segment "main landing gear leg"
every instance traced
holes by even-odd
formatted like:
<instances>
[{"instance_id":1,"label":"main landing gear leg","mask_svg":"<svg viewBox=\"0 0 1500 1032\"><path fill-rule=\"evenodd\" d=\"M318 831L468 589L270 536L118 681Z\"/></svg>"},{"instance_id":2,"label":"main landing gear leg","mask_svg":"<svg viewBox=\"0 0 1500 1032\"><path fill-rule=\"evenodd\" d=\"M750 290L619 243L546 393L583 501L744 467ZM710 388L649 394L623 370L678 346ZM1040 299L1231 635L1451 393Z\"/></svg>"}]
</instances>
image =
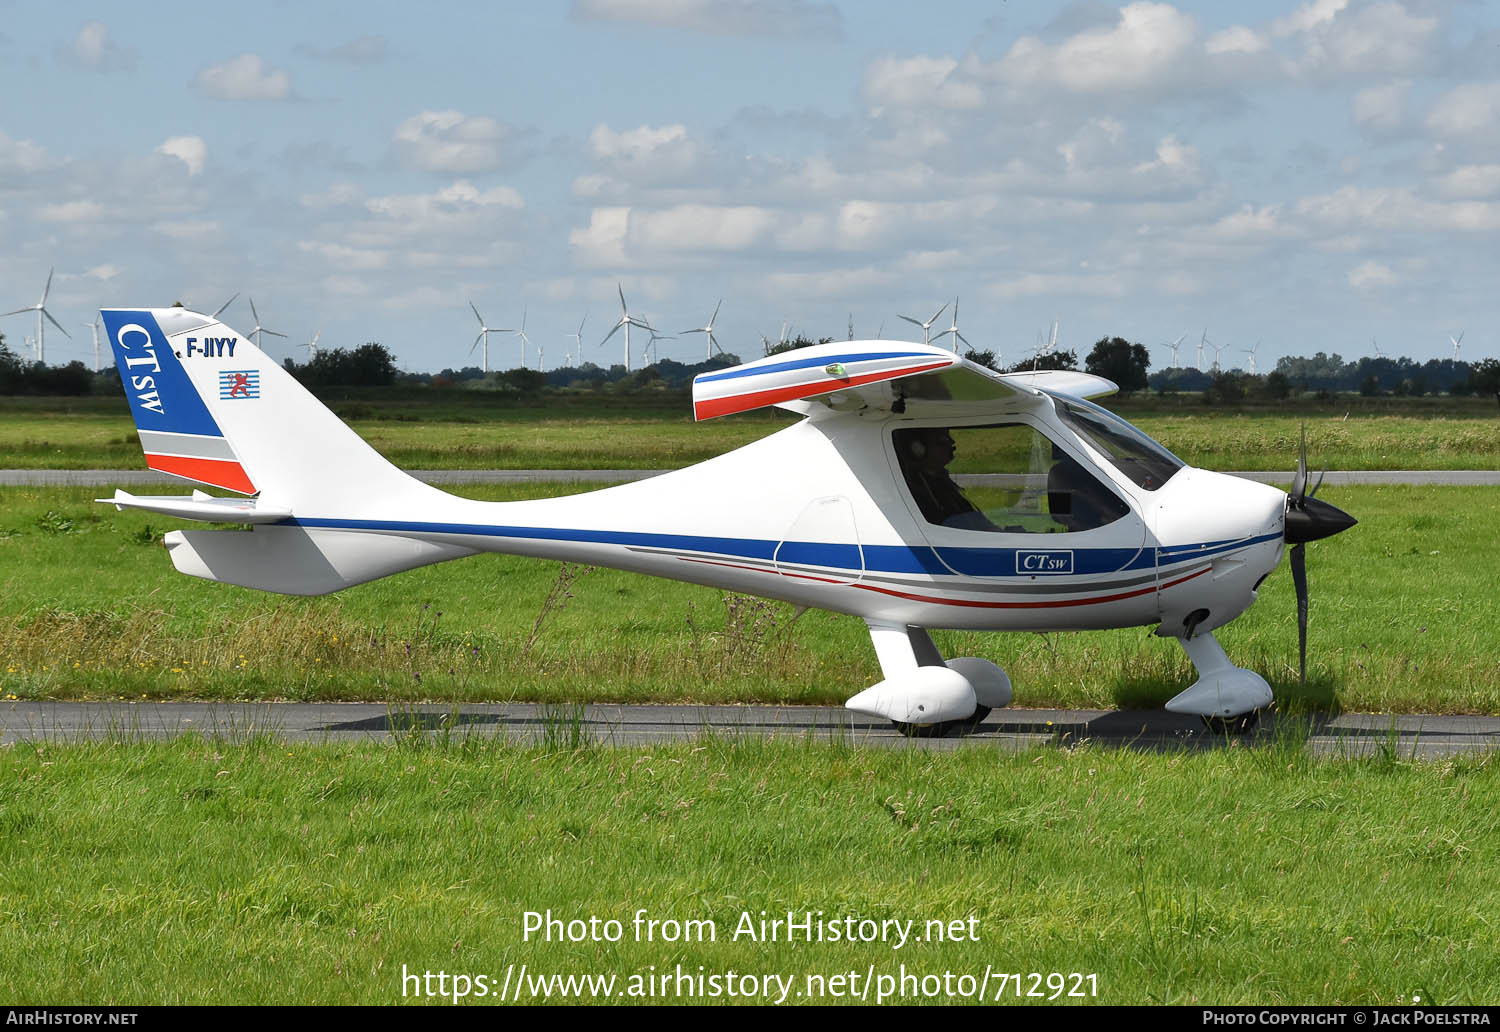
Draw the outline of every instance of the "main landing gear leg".
<instances>
[{"instance_id":1,"label":"main landing gear leg","mask_svg":"<svg viewBox=\"0 0 1500 1032\"><path fill-rule=\"evenodd\" d=\"M917 626L867 622L885 680L852 697L845 706L854 711L888 719L908 737L941 737L956 732L967 732L985 718L995 706L1007 705L1011 696L1010 681L1001 669L986 660L968 657L945 661L925 630Z\"/></svg>"},{"instance_id":2,"label":"main landing gear leg","mask_svg":"<svg viewBox=\"0 0 1500 1032\"><path fill-rule=\"evenodd\" d=\"M1200 715L1212 731L1244 734L1254 727L1260 711L1272 702L1272 694L1268 684L1260 675L1234 665L1212 634L1205 632L1179 640L1200 675L1196 682L1165 704L1170 712Z\"/></svg>"}]
</instances>

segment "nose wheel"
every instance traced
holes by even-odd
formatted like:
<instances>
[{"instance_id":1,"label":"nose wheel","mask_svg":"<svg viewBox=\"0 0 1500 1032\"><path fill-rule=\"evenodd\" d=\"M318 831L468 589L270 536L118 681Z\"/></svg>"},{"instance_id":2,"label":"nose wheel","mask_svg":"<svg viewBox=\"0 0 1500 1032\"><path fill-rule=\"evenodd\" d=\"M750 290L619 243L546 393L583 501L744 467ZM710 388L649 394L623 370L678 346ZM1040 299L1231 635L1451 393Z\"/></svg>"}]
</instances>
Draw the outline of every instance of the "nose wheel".
<instances>
[{"instance_id":1,"label":"nose wheel","mask_svg":"<svg viewBox=\"0 0 1500 1032\"><path fill-rule=\"evenodd\" d=\"M1257 709L1231 717L1206 716L1202 717L1206 729L1213 734L1223 736L1241 736L1250 733L1258 724L1261 710Z\"/></svg>"},{"instance_id":2,"label":"nose wheel","mask_svg":"<svg viewBox=\"0 0 1500 1032\"><path fill-rule=\"evenodd\" d=\"M926 724L919 724L896 721L892 721L892 726L904 736L910 738L940 738L971 733L992 711L991 707L977 706L974 713L966 718Z\"/></svg>"}]
</instances>

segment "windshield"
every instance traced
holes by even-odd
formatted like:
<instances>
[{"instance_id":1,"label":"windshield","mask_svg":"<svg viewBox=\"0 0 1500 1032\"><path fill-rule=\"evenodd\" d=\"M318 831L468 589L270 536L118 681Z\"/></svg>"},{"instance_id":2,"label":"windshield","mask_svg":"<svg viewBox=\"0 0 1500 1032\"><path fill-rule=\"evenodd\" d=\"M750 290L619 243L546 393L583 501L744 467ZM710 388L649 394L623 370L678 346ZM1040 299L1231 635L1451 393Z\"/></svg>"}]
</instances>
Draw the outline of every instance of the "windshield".
<instances>
[{"instance_id":1,"label":"windshield","mask_svg":"<svg viewBox=\"0 0 1500 1032\"><path fill-rule=\"evenodd\" d=\"M902 475L919 512L928 523L953 529L1018 534L1045 534L1079 532L1104 526L1127 515L1129 506L1078 462L1032 426L1016 423L973 427L925 427L893 430L891 439ZM965 480L961 486L954 474Z\"/></svg>"},{"instance_id":2,"label":"windshield","mask_svg":"<svg viewBox=\"0 0 1500 1032\"><path fill-rule=\"evenodd\" d=\"M1143 433L1106 409L1088 402L1054 395L1056 410L1064 422L1087 442L1111 460L1116 467L1142 489L1153 491L1165 484L1185 464Z\"/></svg>"}]
</instances>

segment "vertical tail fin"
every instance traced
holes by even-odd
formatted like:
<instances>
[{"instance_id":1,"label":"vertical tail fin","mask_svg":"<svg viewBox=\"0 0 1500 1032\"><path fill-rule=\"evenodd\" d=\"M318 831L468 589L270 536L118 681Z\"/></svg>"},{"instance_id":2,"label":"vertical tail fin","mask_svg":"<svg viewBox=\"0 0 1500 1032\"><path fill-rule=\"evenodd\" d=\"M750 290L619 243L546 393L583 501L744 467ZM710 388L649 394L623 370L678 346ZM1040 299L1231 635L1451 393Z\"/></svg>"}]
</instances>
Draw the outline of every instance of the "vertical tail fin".
<instances>
[{"instance_id":1,"label":"vertical tail fin","mask_svg":"<svg viewBox=\"0 0 1500 1032\"><path fill-rule=\"evenodd\" d=\"M102 316L150 468L244 494L260 493L265 500L302 512L335 515L372 512L443 494L398 469L370 447L289 374L252 343L213 318L180 308L140 310L105 309Z\"/></svg>"}]
</instances>

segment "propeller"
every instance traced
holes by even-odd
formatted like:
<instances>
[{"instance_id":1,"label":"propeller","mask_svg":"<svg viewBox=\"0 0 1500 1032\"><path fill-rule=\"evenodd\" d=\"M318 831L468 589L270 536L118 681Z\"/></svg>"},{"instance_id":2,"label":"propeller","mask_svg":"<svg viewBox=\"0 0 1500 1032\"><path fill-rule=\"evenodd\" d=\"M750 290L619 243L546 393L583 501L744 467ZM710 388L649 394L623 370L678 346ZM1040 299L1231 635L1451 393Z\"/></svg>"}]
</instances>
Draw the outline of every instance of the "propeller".
<instances>
[{"instance_id":1,"label":"propeller","mask_svg":"<svg viewBox=\"0 0 1500 1032\"><path fill-rule=\"evenodd\" d=\"M1308 478L1305 426L1302 431L1298 465L1286 506L1284 540L1292 545L1290 561L1297 601L1299 644L1299 677L1305 684L1309 594L1308 590L1305 549L1306 543L1334 535L1355 525L1358 521L1336 507L1315 497L1322 484L1326 470L1321 474L1311 491L1307 490Z\"/></svg>"}]
</instances>

